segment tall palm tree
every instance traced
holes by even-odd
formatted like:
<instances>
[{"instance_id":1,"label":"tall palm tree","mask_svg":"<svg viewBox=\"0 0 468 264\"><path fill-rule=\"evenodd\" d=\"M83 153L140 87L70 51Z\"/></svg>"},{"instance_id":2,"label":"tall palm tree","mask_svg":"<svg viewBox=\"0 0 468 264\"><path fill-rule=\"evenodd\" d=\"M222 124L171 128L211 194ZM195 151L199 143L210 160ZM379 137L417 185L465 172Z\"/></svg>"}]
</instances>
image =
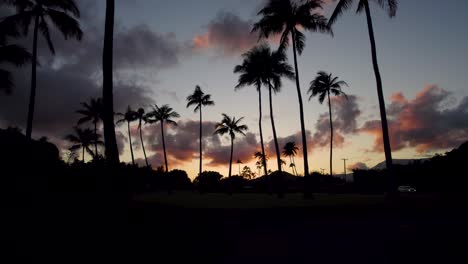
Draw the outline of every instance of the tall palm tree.
<instances>
[{"instance_id":1,"label":"tall palm tree","mask_svg":"<svg viewBox=\"0 0 468 264\"><path fill-rule=\"evenodd\" d=\"M78 125L80 125L87 122L92 122L94 126L94 132L97 138L98 133L97 132L97 125L102 119L102 114L103 110L102 103L102 99L100 98L94 99L96 98L91 98L89 102L82 102L81 104L83 108L77 111L76 112L84 116L78 120ZM97 144L95 144L95 152L96 156L98 155L98 151Z\"/></svg>"},{"instance_id":2,"label":"tall palm tree","mask_svg":"<svg viewBox=\"0 0 468 264\"><path fill-rule=\"evenodd\" d=\"M78 128L80 127L75 127L74 130L75 130L75 134L70 134L66 136L67 140L74 144L68 149L71 151L75 151L81 148L82 150L82 160L84 163L85 159L85 149L91 156L95 157L98 156L91 150L90 146L97 144L101 145L104 143L99 139L101 135L96 135L92 130L88 128L84 129Z\"/></svg>"},{"instance_id":3,"label":"tall palm tree","mask_svg":"<svg viewBox=\"0 0 468 264\"><path fill-rule=\"evenodd\" d=\"M201 175L202 171L202 106L210 106L214 105L214 101L212 99L211 101L211 96L210 94L206 94L202 91L200 86L198 85L197 85L193 94L189 95L186 100L188 101L186 107L195 106L194 112L200 111L199 112L200 116L199 139L199 155L200 159L199 164L199 175Z\"/></svg>"},{"instance_id":4,"label":"tall palm tree","mask_svg":"<svg viewBox=\"0 0 468 264\"><path fill-rule=\"evenodd\" d=\"M106 158L113 164L119 164L119 156L116 138L114 120L113 91L113 48L114 26L115 4L115 0L106 0L106 8L105 31L103 53L103 92L102 96L104 109L103 116L105 147ZM146 157L145 159L147 163Z\"/></svg>"},{"instance_id":5,"label":"tall palm tree","mask_svg":"<svg viewBox=\"0 0 468 264\"><path fill-rule=\"evenodd\" d=\"M306 133L304 117L303 104L300 85L297 57L297 53L301 54L305 46L305 36L301 30L316 32L331 33L331 31L327 25L327 19L314 10L321 8L322 0L313 0L298 2L291 0L269 0L265 7L257 13L263 17L258 22L254 24L252 31L260 33L260 38L264 38L268 39L271 35L281 35L279 50L283 50L288 47L291 39L293 50L295 74L300 116L302 141L304 164L304 175L307 176L309 172Z\"/></svg>"},{"instance_id":6,"label":"tall palm tree","mask_svg":"<svg viewBox=\"0 0 468 264\"><path fill-rule=\"evenodd\" d=\"M125 113L117 113L117 115L123 117L116 122L118 123L127 122L128 136L129 140L130 152L131 152L132 164L135 165L134 156L133 151L131 134L130 123L137 120L137 114L134 110L133 111L129 105Z\"/></svg>"},{"instance_id":7,"label":"tall palm tree","mask_svg":"<svg viewBox=\"0 0 468 264\"><path fill-rule=\"evenodd\" d=\"M295 143L296 142L288 142L284 145L283 149L283 153L282 151L283 156L291 158L290 159L290 166L292 169L294 174L297 176L297 171L295 167L295 163L294 158L297 154L298 148Z\"/></svg>"},{"instance_id":8,"label":"tall palm tree","mask_svg":"<svg viewBox=\"0 0 468 264\"><path fill-rule=\"evenodd\" d=\"M225 134L229 134L231 141L230 161L229 164L229 177L231 177L232 165L233 151L234 141L236 134L240 134L245 136L244 130L245 131L249 130L247 129L249 128L245 125L240 125L240 122L245 118L243 117L237 119L234 117L230 117L226 114L222 114L223 118L222 121L215 126L215 134L223 135Z\"/></svg>"},{"instance_id":9,"label":"tall palm tree","mask_svg":"<svg viewBox=\"0 0 468 264\"><path fill-rule=\"evenodd\" d=\"M36 91L37 48L38 42L38 37L39 33L44 37L52 54L55 54L55 49L49 31L50 24L53 24L66 39L73 38L81 40L83 33L77 20L80 16L80 12L74 0L63 0L59 1L45 0L11 0L3 2L16 8L17 13L4 19L4 22L15 27L20 26L26 36L32 23L33 29L32 67L31 86L26 134L27 139L31 139L34 114Z\"/></svg>"},{"instance_id":10,"label":"tall palm tree","mask_svg":"<svg viewBox=\"0 0 468 264\"><path fill-rule=\"evenodd\" d=\"M149 117L148 123L154 123L159 122L161 127L161 133L163 148L166 172L168 172L168 163L167 159L164 132L164 123L166 123L172 125L177 126L177 122L172 119L177 118L181 117L178 113L173 110L170 106L166 104L167 105L163 105L160 107L154 104L153 111L148 115Z\"/></svg>"},{"instance_id":11,"label":"tall palm tree","mask_svg":"<svg viewBox=\"0 0 468 264\"><path fill-rule=\"evenodd\" d=\"M273 53L267 44L263 44L252 49L243 55L244 60L242 65L237 65L234 70L235 73L240 73L239 80L239 84L235 87L238 88L248 85L255 85L259 93L259 98L261 98L260 90L261 85L265 85L269 91L270 115L278 165L278 169L281 173L281 160L280 151L278 145L273 109L272 96L272 92L278 93L282 85L281 77L285 77L290 79L294 79L294 73L292 67L287 63L287 59L284 50L279 50ZM262 141L262 154L264 154L263 143ZM260 99L258 104L262 104ZM263 169L267 169L265 165ZM260 140L263 140L262 135Z\"/></svg>"},{"instance_id":12,"label":"tall palm tree","mask_svg":"<svg viewBox=\"0 0 468 264\"><path fill-rule=\"evenodd\" d=\"M13 44L8 43L8 37L18 37L19 35L17 28L11 26L2 21L0 24L0 64L9 64L18 67L22 66L27 63L31 61L32 56L26 49L19 45ZM10 94L14 86L11 73L5 69L0 69L0 91L4 91L6 94Z\"/></svg>"},{"instance_id":13,"label":"tall palm tree","mask_svg":"<svg viewBox=\"0 0 468 264\"><path fill-rule=\"evenodd\" d=\"M331 93L336 96L344 96L347 98L346 94L340 89L344 86L348 86L347 83L341 80L337 77L333 77L331 73L329 74L323 71L320 71L315 79L310 83L310 87L308 91L311 95L310 94L309 100L318 95L318 98L321 105L327 96L328 100L329 111L330 129L330 176L333 176L332 168L333 144L333 131L332 112L330 94Z\"/></svg>"},{"instance_id":14,"label":"tall palm tree","mask_svg":"<svg viewBox=\"0 0 468 264\"><path fill-rule=\"evenodd\" d=\"M372 19L370 9L369 2L372 1L387 11L390 18L394 17L396 15L398 4L398 0L339 0L339 1L334 11L329 20L329 25L332 25L343 12L350 8L354 2L358 2L357 13L365 11L371 48L372 60L374 72L376 80L377 91L379 103L383 139L386 162L386 167L390 172L388 190L390 194L396 193L396 180L392 172L393 164L388 126L382 82L381 76L378 63L377 52Z\"/></svg>"},{"instance_id":15,"label":"tall palm tree","mask_svg":"<svg viewBox=\"0 0 468 264\"><path fill-rule=\"evenodd\" d=\"M142 129L143 121L146 123L148 121L147 116L145 113L145 111L143 108L139 108L137 112L135 112L136 121L137 119L138 121L138 127L141 143L142 148L145 160L146 166L147 167L149 167L148 159L147 158L143 140Z\"/></svg>"}]
</instances>

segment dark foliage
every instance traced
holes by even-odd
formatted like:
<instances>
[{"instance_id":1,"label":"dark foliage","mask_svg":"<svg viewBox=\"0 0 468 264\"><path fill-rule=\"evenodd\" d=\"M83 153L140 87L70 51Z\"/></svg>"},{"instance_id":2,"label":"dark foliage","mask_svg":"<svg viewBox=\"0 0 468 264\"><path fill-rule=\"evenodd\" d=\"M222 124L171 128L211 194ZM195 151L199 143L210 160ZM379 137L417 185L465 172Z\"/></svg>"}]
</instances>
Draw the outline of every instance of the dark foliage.
<instances>
[{"instance_id":1,"label":"dark foliage","mask_svg":"<svg viewBox=\"0 0 468 264\"><path fill-rule=\"evenodd\" d=\"M194 183L197 188L198 188L200 192L211 192L218 191L220 187L220 181L223 176L219 173L214 171L204 171L194 179Z\"/></svg>"}]
</instances>

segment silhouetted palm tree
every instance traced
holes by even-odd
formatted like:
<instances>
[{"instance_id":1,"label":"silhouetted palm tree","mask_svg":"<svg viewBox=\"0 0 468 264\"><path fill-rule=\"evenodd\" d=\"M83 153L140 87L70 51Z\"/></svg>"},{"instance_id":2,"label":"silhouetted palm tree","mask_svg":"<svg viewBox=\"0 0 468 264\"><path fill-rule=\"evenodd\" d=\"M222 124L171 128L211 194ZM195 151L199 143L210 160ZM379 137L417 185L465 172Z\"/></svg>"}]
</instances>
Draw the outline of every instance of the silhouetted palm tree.
<instances>
[{"instance_id":1,"label":"silhouetted palm tree","mask_svg":"<svg viewBox=\"0 0 468 264\"><path fill-rule=\"evenodd\" d=\"M114 26L115 4L115 0L106 0L106 10L105 29L103 53L103 96L102 94L104 108L103 117L105 148L106 157L112 164L119 164L119 153L116 138L114 121L113 90L113 48Z\"/></svg>"},{"instance_id":2,"label":"silhouetted palm tree","mask_svg":"<svg viewBox=\"0 0 468 264\"><path fill-rule=\"evenodd\" d=\"M232 163L233 154L233 150L235 135L237 134L241 134L245 136L244 130L245 131L249 130L247 129L249 128L245 125L240 125L240 123L243 119L244 117L237 119L233 116L232 118L227 115L223 113L222 115L223 117L222 121L215 126L215 134L223 135L225 134L229 134L231 141L231 150L230 154L229 171L229 177L231 177Z\"/></svg>"},{"instance_id":3,"label":"silhouetted palm tree","mask_svg":"<svg viewBox=\"0 0 468 264\"><path fill-rule=\"evenodd\" d=\"M32 68L31 89L29 101L29 106L27 124L26 137L31 140L36 92L36 79L37 57L38 34L40 33L45 39L52 54L55 54L55 49L50 36L49 27L51 23L61 32L66 39L73 38L81 40L83 34L77 19L81 14L74 0L62 0L58 1L44 0L11 0L3 2L15 6L17 13L4 19L4 22L14 27L18 26L22 28L23 32L27 34L32 23L34 30L33 37L32 60Z\"/></svg>"},{"instance_id":4,"label":"silhouetted palm tree","mask_svg":"<svg viewBox=\"0 0 468 264\"><path fill-rule=\"evenodd\" d=\"M103 109L102 102L101 98L91 98L89 102L90 103L84 102L81 103L83 109L76 111L78 113L84 116L78 120L78 125L80 125L87 122L92 122L94 126L94 132L97 138L97 125L102 119L102 115ZM96 156L98 155L98 151L97 144L95 144L95 152Z\"/></svg>"},{"instance_id":5,"label":"silhouetted palm tree","mask_svg":"<svg viewBox=\"0 0 468 264\"><path fill-rule=\"evenodd\" d=\"M75 151L81 148L82 150L82 160L84 163L85 159L85 150L94 158L98 156L91 150L90 146L97 144L101 145L104 143L99 139L101 135L96 135L92 130L88 128L84 129L78 128L80 127L75 127L74 130L75 130L75 134L70 134L66 136L67 140L74 144L74 145L69 148L70 151Z\"/></svg>"},{"instance_id":6,"label":"silhouetted palm tree","mask_svg":"<svg viewBox=\"0 0 468 264\"><path fill-rule=\"evenodd\" d=\"M331 93L336 96L340 96L343 95L347 98L346 94L341 90L341 86L348 86L347 83L341 80L338 80L338 77L333 77L332 74L328 74L324 71L320 71L315 79L310 83L310 87L308 91L311 95L310 94L309 100L318 95L320 104L322 104L327 96L328 100L329 111L330 129L330 176L333 176L332 168L333 138L333 131L332 112L330 94Z\"/></svg>"},{"instance_id":7,"label":"silhouetted palm tree","mask_svg":"<svg viewBox=\"0 0 468 264\"><path fill-rule=\"evenodd\" d=\"M137 112L135 112L135 116L138 121L138 127L141 143L144 156L146 165L146 167L149 167L149 165L146 154L144 144L142 133L142 123L144 120L146 124L147 120L147 114L146 116L145 111L143 108L139 108Z\"/></svg>"},{"instance_id":8,"label":"silhouetted palm tree","mask_svg":"<svg viewBox=\"0 0 468 264\"><path fill-rule=\"evenodd\" d=\"M189 95L186 100L188 101L187 106L187 108L194 105L195 107L194 112L200 111L199 112L200 116L199 139L199 155L200 159L199 164L199 175L201 175L202 171L202 107L205 106L210 106L214 105L214 101L211 100L211 95L207 94L206 94L202 91L200 86L197 85L193 94Z\"/></svg>"},{"instance_id":9,"label":"silhouetted palm tree","mask_svg":"<svg viewBox=\"0 0 468 264\"><path fill-rule=\"evenodd\" d=\"M260 116L259 121L260 131L261 129L261 94L260 89L261 85L265 85L269 90L270 115L277 158L278 169L281 173L280 151L278 145L276 130L274 119L272 100L272 91L279 92L282 84L281 77L286 77L290 79L294 79L294 74L291 66L287 62L286 56L283 49L273 53L268 45L263 44L257 47L255 47L243 55L244 60L242 65L237 65L234 70L235 73L240 73L239 82L235 89L248 85L255 85L259 93ZM262 152L264 155L263 138L261 134ZM265 173L267 172L265 164L264 166Z\"/></svg>"},{"instance_id":10,"label":"silhouetted palm tree","mask_svg":"<svg viewBox=\"0 0 468 264\"><path fill-rule=\"evenodd\" d=\"M293 46L294 64L300 116L302 141L304 164L304 175L307 176L309 172L308 163L306 133L304 117L303 104L300 85L297 58L297 53L301 54L305 45L305 36L300 30L316 32L331 32L327 24L326 18L314 11L321 7L322 1L318 0L311 0L299 2L291 0L269 0L265 7L257 13L263 17L254 25L252 32L260 31L260 38L267 38L271 35L281 35L279 50L284 50L288 47L291 40Z\"/></svg>"},{"instance_id":11,"label":"silhouetted palm tree","mask_svg":"<svg viewBox=\"0 0 468 264\"><path fill-rule=\"evenodd\" d=\"M27 63L31 61L32 56L26 49L21 46L14 44L8 43L7 38L12 37L18 37L19 33L16 28L9 25L2 21L0 24L0 64L9 64L17 67L22 66ZM11 73L5 69L0 69L0 91L4 91L6 94L10 94L14 86Z\"/></svg>"},{"instance_id":12,"label":"silhouetted palm tree","mask_svg":"<svg viewBox=\"0 0 468 264\"><path fill-rule=\"evenodd\" d=\"M297 171L295 168L295 163L294 158L297 154L298 148L295 143L296 142L288 142L284 145L283 149L283 153L282 151L283 156L291 158L290 159L290 166L292 169L294 174L297 176Z\"/></svg>"},{"instance_id":13,"label":"silhouetted palm tree","mask_svg":"<svg viewBox=\"0 0 468 264\"><path fill-rule=\"evenodd\" d=\"M329 25L332 25L343 12L350 8L353 2L358 2L357 13L365 11L367 22L369 37L371 45L371 50L373 66L376 82L379 104L381 120L384 149L386 161L386 168L391 171L393 166L391 149L386 112L385 103L383 92L382 81L378 63L377 52L372 19L370 11L369 1L373 1L387 11L388 14L391 18L395 16L397 11L398 1L396 0L337 0L339 1L334 11L329 20ZM389 173L389 193L396 193L396 180L393 173Z\"/></svg>"},{"instance_id":14,"label":"silhouetted palm tree","mask_svg":"<svg viewBox=\"0 0 468 264\"><path fill-rule=\"evenodd\" d=\"M266 155L261 152L258 152L258 151L254 153L254 157L257 159L256 166L259 169L264 168L264 164L267 164L268 158ZM267 172L266 170L265 175L268 175L268 171ZM260 169L259 171L259 176L260 174Z\"/></svg>"},{"instance_id":15,"label":"silhouetted palm tree","mask_svg":"<svg viewBox=\"0 0 468 264\"><path fill-rule=\"evenodd\" d=\"M128 135L129 139L130 151L131 152L132 164L135 165L134 156L133 151L131 134L130 123L137 120L137 114L134 110L133 111L129 105L125 113L117 113L117 115L123 117L116 122L118 123L127 122Z\"/></svg>"},{"instance_id":16,"label":"silhouetted palm tree","mask_svg":"<svg viewBox=\"0 0 468 264\"><path fill-rule=\"evenodd\" d=\"M163 148L166 172L168 172L168 165L166 151L164 132L164 123L166 123L172 125L177 126L177 122L173 120L172 119L181 117L180 116L177 112L176 112L167 104L160 107L156 105L154 105L153 110L152 112L148 114L149 119L148 120L149 123L154 123L159 122L161 127L161 133Z\"/></svg>"}]
</instances>

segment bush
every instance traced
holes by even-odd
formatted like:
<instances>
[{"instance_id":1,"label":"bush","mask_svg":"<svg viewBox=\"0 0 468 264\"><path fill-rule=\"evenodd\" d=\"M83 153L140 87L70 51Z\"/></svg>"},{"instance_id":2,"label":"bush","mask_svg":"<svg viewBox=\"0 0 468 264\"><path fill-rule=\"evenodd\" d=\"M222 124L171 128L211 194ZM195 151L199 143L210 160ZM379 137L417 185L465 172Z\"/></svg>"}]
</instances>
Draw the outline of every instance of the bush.
<instances>
[{"instance_id":1,"label":"bush","mask_svg":"<svg viewBox=\"0 0 468 264\"><path fill-rule=\"evenodd\" d=\"M194 183L196 187L201 191L199 192L212 192L219 191L220 187L220 181L223 176L219 173L214 171L204 171L199 175L195 178Z\"/></svg>"},{"instance_id":2,"label":"bush","mask_svg":"<svg viewBox=\"0 0 468 264\"><path fill-rule=\"evenodd\" d=\"M169 172L165 175L167 184L168 184L168 188L172 189L173 190L187 190L192 188L192 183L187 174L186 171L176 169Z\"/></svg>"},{"instance_id":3,"label":"bush","mask_svg":"<svg viewBox=\"0 0 468 264\"><path fill-rule=\"evenodd\" d=\"M245 186L247 186L249 181L244 178L240 176L234 176L226 178L225 178L220 181L220 183L222 190L230 194L234 192L241 192L243 191Z\"/></svg>"}]
</instances>

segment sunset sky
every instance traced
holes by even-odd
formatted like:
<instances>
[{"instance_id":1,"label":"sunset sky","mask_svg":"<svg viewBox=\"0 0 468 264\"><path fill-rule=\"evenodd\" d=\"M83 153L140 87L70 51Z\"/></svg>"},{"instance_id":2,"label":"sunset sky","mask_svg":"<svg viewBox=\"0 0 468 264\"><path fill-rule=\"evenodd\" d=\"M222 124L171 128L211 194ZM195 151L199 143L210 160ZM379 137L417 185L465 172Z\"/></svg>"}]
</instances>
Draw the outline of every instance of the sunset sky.
<instances>
[{"instance_id":1,"label":"sunset sky","mask_svg":"<svg viewBox=\"0 0 468 264\"><path fill-rule=\"evenodd\" d=\"M205 93L211 94L216 105L204 109L204 169L220 171L223 175L227 175L230 148L227 138L213 135L214 125L221 120L221 113L244 118L249 128L248 136L235 138L234 160L239 159L256 171L253 153L260 149L258 133L258 97L254 87L247 87L234 92L238 76L232 73L234 66L242 62L241 54L257 44L257 36L250 33L252 23L259 19L256 15L265 0L155 0L116 0L116 20L114 44L115 112L125 111L127 105L149 109L152 104L170 104L181 116L178 127L168 128L167 143L170 169L178 168L186 170L192 179L198 172L198 115L186 107L186 98L199 84ZM444 1L427 0L423 1L400 1L397 16L391 20L375 3L372 7L379 59L390 124L390 134L394 158L423 158L456 147L468 139L468 32L467 1L452 0ZM307 32L306 48L299 58L299 69L305 107L305 118L310 151L309 162L312 171L322 168L328 173L329 141L328 108L315 98L309 102L306 92L310 82L320 70L333 73L349 84L345 90L350 99L333 98L335 130L334 173L343 173L343 158L347 158L350 167L371 167L384 160L380 128L376 86L371 62L370 47L365 17L354 13L355 8L338 19L334 27L334 36ZM39 53L41 66L38 71L38 92L33 137L46 136L65 151L70 145L64 139L78 120L79 103L101 95L101 68L105 7L105 1L78 0L84 37L82 42L64 41L62 35L52 34L57 53L54 58L46 47L44 39L40 38ZM274 97L275 118L281 147L288 141L294 141L301 147L299 113L295 83L285 80L281 92ZM17 126L25 129L30 78L30 66L14 70L15 88L11 96L0 95L0 127ZM151 164L155 167L163 164L159 126L146 125L145 138ZM274 170L272 136L265 88L263 100L264 117L263 128L270 158L269 168ZM128 162L130 158L127 137L126 126L118 126L118 136L121 159ZM136 158L142 158L135 121L133 131ZM302 156L295 159L298 170L302 174ZM33 45L29 38L19 41L29 49ZM323 12L327 17L334 4L326 6ZM288 50L289 62L293 63L291 50ZM236 175L239 167L234 163L233 171ZM2 10L0 16L6 15L8 11Z\"/></svg>"}]
</instances>

